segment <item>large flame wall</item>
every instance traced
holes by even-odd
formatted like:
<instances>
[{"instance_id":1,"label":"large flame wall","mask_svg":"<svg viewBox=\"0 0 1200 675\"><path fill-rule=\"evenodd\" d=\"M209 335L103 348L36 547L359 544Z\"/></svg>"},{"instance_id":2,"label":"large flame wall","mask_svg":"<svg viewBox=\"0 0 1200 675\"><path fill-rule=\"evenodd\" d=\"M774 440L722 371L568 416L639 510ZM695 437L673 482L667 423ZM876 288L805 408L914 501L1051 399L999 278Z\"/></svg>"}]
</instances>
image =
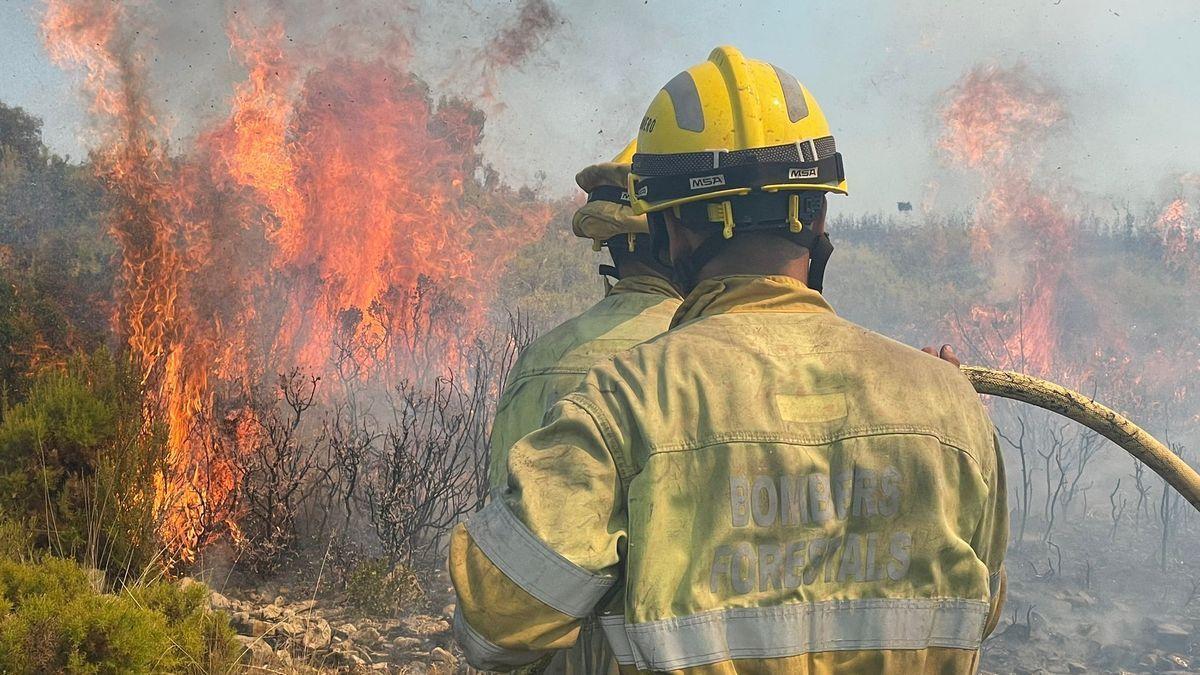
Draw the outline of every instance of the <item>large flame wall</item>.
<instances>
[{"instance_id":1,"label":"large flame wall","mask_svg":"<svg viewBox=\"0 0 1200 675\"><path fill-rule=\"evenodd\" d=\"M405 68L405 49L390 49L365 57L290 47L281 16L255 22L234 11L226 27L233 55L245 65L245 77L230 94L229 114L205 127L185 154L170 155L150 95L146 59L134 36L141 30L131 5L107 0L52 0L42 23L53 58L84 72L98 132L94 162L107 188L110 231L120 245L122 274L113 325L142 363L168 426L171 470L160 490L168 543L186 557L197 546L201 523L231 516L219 510L223 494L234 488L233 467L214 453L201 424L227 412L215 409L223 391L250 387L293 365L319 375L328 368L336 347L367 350L369 375L385 383L436 375L459 364L462 348L484 327L500 274L517 248L543 234L551 210L532 196L498 186L477 154L484 114L466 101L435 103L429 88Z\"/></svg>"}]
</instances>

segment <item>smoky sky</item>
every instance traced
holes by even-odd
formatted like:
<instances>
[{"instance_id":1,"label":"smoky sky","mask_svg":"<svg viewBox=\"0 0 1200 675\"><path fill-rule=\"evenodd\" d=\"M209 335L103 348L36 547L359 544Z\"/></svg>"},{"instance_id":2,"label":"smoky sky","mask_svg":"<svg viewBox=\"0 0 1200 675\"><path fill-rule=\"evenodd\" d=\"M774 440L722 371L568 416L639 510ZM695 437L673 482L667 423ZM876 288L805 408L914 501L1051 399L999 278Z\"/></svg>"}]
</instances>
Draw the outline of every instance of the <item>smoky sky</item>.
<instances>
[{"instance_id":1,"label":"smoky sky","mask_svg":"<svg viewBox=\"0 0 1200 675\"><path fill-rule=\"evenodd\" d=\"M547 1L542 2L487 0L464 2L263 2L152 2L139 4L155 96L179 148L208 120L228 112L229 95L244 72L231 54L224 28L230 12L283 12L290 41L306 44L334 44L348 55L392 55L408 49L411 68L439 93L477 98L489 117L484 145L487 157L511 184L540 186L555 195L572 193L574 172L588 163L612 156L633 135L645 106L663 83L720 44L734 44L749 56L772 61L801 78L824 107L845 158L852 195L833 202L834 212L892 211L899 200L939 209L967 208L979 193L978 177L946 165L936 146L940 131L937 112L947 90L978 65L1021 66L1061 96L1070 117L1046 140L1041 171L1045 180L1070 187L1093 209L1162 201L1178 184L1178 176L1197 169L1193 149L1200 146L1200 131L1192 121L1200 107L1199 12L1190 0L1130 4L1078 0L948 1L747 2L693 3L681 0ZM84 108L74 76L54 68L38 43L37 24L41 3L11 0L0 5L0 41L10 62L0 76L0 101L25 107L45 120L46 139L56 151L79 157L88 146ZM515 39L529 31L539 31L516 63L480 66L498 36ZM514 23L523 13L536 19L527 30Z\"/></svg>"}]
</instances>

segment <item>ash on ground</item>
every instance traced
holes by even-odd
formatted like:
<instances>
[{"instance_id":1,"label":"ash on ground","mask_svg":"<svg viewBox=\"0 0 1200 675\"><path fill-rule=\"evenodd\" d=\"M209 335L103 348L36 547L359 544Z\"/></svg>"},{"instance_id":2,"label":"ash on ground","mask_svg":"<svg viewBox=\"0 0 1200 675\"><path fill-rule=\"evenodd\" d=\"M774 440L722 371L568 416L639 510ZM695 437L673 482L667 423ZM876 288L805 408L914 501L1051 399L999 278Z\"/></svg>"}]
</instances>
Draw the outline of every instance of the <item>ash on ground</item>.
<instances>
[{"instance_id":1,"label":"ash on ground","mask_svg":"<svg viewBox=\"0 0 1200 675\"><path fill-rule=\"evenodd\" d=\"M1184 536L1169 538L1164 552L1161 524L1145 513L1140 521L1114 528L1107 515L1091 512L1086 517L1075 515L1058 526L1049 540L1044 540L1044 526L1030 522L1024 542L1011 541L1007 555L1008 591L1004 617L991 637L984 643L981 672L989 674L1084 673L1200 673L1200 539Z\"/></svg>"}]
</instances>

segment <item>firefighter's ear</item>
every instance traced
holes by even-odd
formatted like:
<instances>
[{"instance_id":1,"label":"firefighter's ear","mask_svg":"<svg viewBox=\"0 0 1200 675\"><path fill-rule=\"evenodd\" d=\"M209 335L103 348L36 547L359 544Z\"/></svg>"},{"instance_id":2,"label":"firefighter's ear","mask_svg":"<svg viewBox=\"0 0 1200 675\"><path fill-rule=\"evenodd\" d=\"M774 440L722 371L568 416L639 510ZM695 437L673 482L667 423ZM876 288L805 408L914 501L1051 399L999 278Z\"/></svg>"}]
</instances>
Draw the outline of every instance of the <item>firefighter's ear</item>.
<instances>
[{"instance_id":1,"label":"firefighter's ear","mask_svg":"<svg viewBox=\"0 0 1200 675\"><path fill-rule=\"evenodd\" d=\"M956 354L952 346L948 344L944 344L941 348L938 355L941 359L946 361L956 366L961 366L961 363Z\"/></svg>"}]
</instances>

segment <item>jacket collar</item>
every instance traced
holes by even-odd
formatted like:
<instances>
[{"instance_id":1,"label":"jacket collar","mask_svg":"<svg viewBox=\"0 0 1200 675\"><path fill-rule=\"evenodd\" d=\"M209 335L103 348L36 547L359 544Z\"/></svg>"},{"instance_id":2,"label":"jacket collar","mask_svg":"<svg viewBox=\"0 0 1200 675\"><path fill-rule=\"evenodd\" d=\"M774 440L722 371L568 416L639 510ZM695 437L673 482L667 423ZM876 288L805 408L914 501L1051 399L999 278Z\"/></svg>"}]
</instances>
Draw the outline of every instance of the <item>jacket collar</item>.
<instances>
[{"instance_id":1,"label":"jacket collar","mask_svg":"<svg viewBox=\"0 0 1200 675\"><path fill-rule=\"evenodd\" d=\"M694 319L717 314L747 312L802 313L833 312L832 308L819 293L809 288L798 279L781 275L733 275L707 279L698 284L676 311L671 324L672 328Z\"/></svg>"},{"instance_id":2,"label":"jacket collar","mask_svg":"<svg viewBox=\"0 0 1200 675\"><path fill-rule=\"evenodd\" d=\"M682 299L678 292L669 281L663 278L651 275L632 275L618 280L606 294L606 297L630 293L640 293L661 296L672 299Z\"/></svg>"}]
</instances>

